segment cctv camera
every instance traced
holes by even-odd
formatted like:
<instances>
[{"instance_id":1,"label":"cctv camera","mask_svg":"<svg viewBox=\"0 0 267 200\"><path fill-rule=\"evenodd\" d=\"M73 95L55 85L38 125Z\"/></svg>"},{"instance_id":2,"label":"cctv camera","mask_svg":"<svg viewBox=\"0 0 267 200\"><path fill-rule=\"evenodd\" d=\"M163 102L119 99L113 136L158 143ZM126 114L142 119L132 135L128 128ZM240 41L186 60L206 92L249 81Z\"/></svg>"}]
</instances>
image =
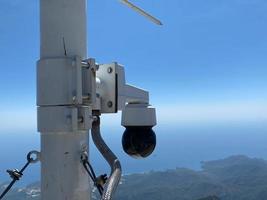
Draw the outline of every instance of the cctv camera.
<instances>
[{"instance_id":1,"label":"cctv camera","mask_svg":"<svg viewBox=\"0 0 267 200\"><path fill-rule=\"evenodd\" d=\"M135 158L143 158L147 157L152 154L155 148L156 144L156 136L152 128L152 127L156 125L156 115L155 108L151 108L146 104L128 104L122 111L122 124L126 129L124 132L122 139L122 145L125 152L129 155Z\"/></svg>"},{"instance_id":2,"label":"cctv camera","mask_svg":"<svg viewBox=\"0 0 267 200\"><path fill-rule=\"evenodd\" d=\"M122 145L125 152L129 155L135 158L143 158L147 157L154 151L156 144L156 136L154 132L151 127L139 126L127 127L123 135L122 140Z\"/></svg>"}]
</instances>

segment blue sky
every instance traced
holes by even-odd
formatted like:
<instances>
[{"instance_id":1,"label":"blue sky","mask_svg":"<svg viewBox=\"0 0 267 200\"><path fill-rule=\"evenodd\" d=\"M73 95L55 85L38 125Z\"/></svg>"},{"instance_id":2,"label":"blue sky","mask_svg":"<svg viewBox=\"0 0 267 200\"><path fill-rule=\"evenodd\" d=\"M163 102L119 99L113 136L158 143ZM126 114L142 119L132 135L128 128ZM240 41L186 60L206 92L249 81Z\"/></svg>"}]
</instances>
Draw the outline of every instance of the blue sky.
<instances>
[{"instance_id":1,"label":"blue sky","mask_svg":"<svg viewBox=\"0 0 267 200\"><path fill-rule=\"evenodd\" d=\"M176 122L180 123L211 122L215 121L262 122L267 122L267 36L267 0L164 0L159 1L145 0L136 0L132 1L162 20L164 27L156 26L127 8L116 0L90 0L88 4L88 53L90 57L94 57L101 63L117 61L125 65L127 81L132 84L148 89L151 95L151 103L158 108L158 115L159 123L166 124ZM1 121L0 132L11 130L34 130L36 122L35 105L35 64L39 56L39 5L37 0L1 0L0 7L0 56L1 60L0 87L0 123Z\"/></svg>"}]
</instances>

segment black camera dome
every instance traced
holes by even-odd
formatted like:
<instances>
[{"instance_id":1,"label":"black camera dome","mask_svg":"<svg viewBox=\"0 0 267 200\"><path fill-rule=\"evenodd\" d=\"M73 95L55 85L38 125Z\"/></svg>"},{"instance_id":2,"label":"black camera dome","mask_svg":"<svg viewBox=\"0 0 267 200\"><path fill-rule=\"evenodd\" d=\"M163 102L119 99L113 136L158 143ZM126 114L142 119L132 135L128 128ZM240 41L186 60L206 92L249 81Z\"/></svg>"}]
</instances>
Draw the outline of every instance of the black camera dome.
<instances>
[{"instance_id":1,"label":"black camera dome","mask_svg":"<svg viewBox=\"0 0 267 200\"><path fill-rule=\"evenodd\" d=\"M127 126L126 129L123 134L122 139L122 145L125 152L126 153L131 156L135 158L144 158L149 156L154 151L156 144L156 136L154 132L151 127L145 126Z\"/></svg>"}]
</instances>

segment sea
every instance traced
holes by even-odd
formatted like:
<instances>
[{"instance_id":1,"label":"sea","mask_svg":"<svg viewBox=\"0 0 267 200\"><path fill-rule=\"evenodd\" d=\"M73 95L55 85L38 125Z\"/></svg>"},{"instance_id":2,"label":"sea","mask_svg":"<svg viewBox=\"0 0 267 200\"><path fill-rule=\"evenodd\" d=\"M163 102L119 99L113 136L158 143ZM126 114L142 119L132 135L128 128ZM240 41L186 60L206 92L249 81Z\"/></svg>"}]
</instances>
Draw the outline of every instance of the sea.
<instances>
[{"instance_id":1,"label":"sea","mask_svg":"<svg viewBox=\"0 0 267 200\"><path fill-rule=\"evenodd\" d=\"M121 144L121 137L125 128L112 127L112 128L103 126L102 131L103 136L107 143L119 158L122 164L123 174L144 173L151 171L163 171L168 169L183 168L189 168L195 170L201 170L201 161L207 161L221 159L234 155L245 155L251 157L267 159L267 123L262 122L260 123L229 123L197 125L169 125L165 124L153 128L157 135L157 145L153 154L149 157L145 159L135 159L124 153ZM36 132L11 132L7 133L0 133L0 183L11 180L5 170L7 169L20 168L26 163L26 154L31 150L40 150L40 135ZM109 173L110 170L108 165L97 150L91 140L90 142L90 161L97 174ZM29 166L24 175L16 186L24 186L33 182L40 180L40 164L35 164Z\"/></svg>"}]
</instances>

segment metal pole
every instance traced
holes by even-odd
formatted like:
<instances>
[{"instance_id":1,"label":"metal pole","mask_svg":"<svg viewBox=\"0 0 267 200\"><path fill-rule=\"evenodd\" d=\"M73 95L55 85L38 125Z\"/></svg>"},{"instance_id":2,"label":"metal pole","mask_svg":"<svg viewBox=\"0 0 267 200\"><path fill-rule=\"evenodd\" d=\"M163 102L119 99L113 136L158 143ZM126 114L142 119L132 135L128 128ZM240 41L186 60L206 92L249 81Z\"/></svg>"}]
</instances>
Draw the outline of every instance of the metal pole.
<instances>
[{"instance_id":1,"label":"metal pole","mask_svg":"<svg viewBox=\"0 0 267 200\"><path fill-rule=\"evenodd\" d=\"M53 98L57 95L54 88L50 84L50 88L43 88L47 86L43 82L37 86L38 124L38 129L41 133L41 200L90 200L91 190L88 176L80 163L80 154L82 146L88 148L88 134L89 128L74 128L73 117L75 114L79 115L79 110L82 106L82 111L90 108L78 103L72 105L63 103L51 103L46 105L42 99L50 100L46 102L56 102ZM86 18L86 0L40 0L40 30L41 34L40 41L40 57L41 67L38 66L37 79L42 79L48 85L58 77L58 83L63 80L64 74L59 73L59 68L56 64L52 64L55 70L53 77L44 75L40 69L45 70L51 70L51 60L64 59L71 59L78 56L81 59L85 59L87 55ZM71 122L73 127L66 129ZM42 91L48 91L49 96ZM51 89L51 94L49 94L49 89ZM62 92L58 89L58 93ZM70 85L72 80L69 80Z\"/></svg>"}]
</instances>

